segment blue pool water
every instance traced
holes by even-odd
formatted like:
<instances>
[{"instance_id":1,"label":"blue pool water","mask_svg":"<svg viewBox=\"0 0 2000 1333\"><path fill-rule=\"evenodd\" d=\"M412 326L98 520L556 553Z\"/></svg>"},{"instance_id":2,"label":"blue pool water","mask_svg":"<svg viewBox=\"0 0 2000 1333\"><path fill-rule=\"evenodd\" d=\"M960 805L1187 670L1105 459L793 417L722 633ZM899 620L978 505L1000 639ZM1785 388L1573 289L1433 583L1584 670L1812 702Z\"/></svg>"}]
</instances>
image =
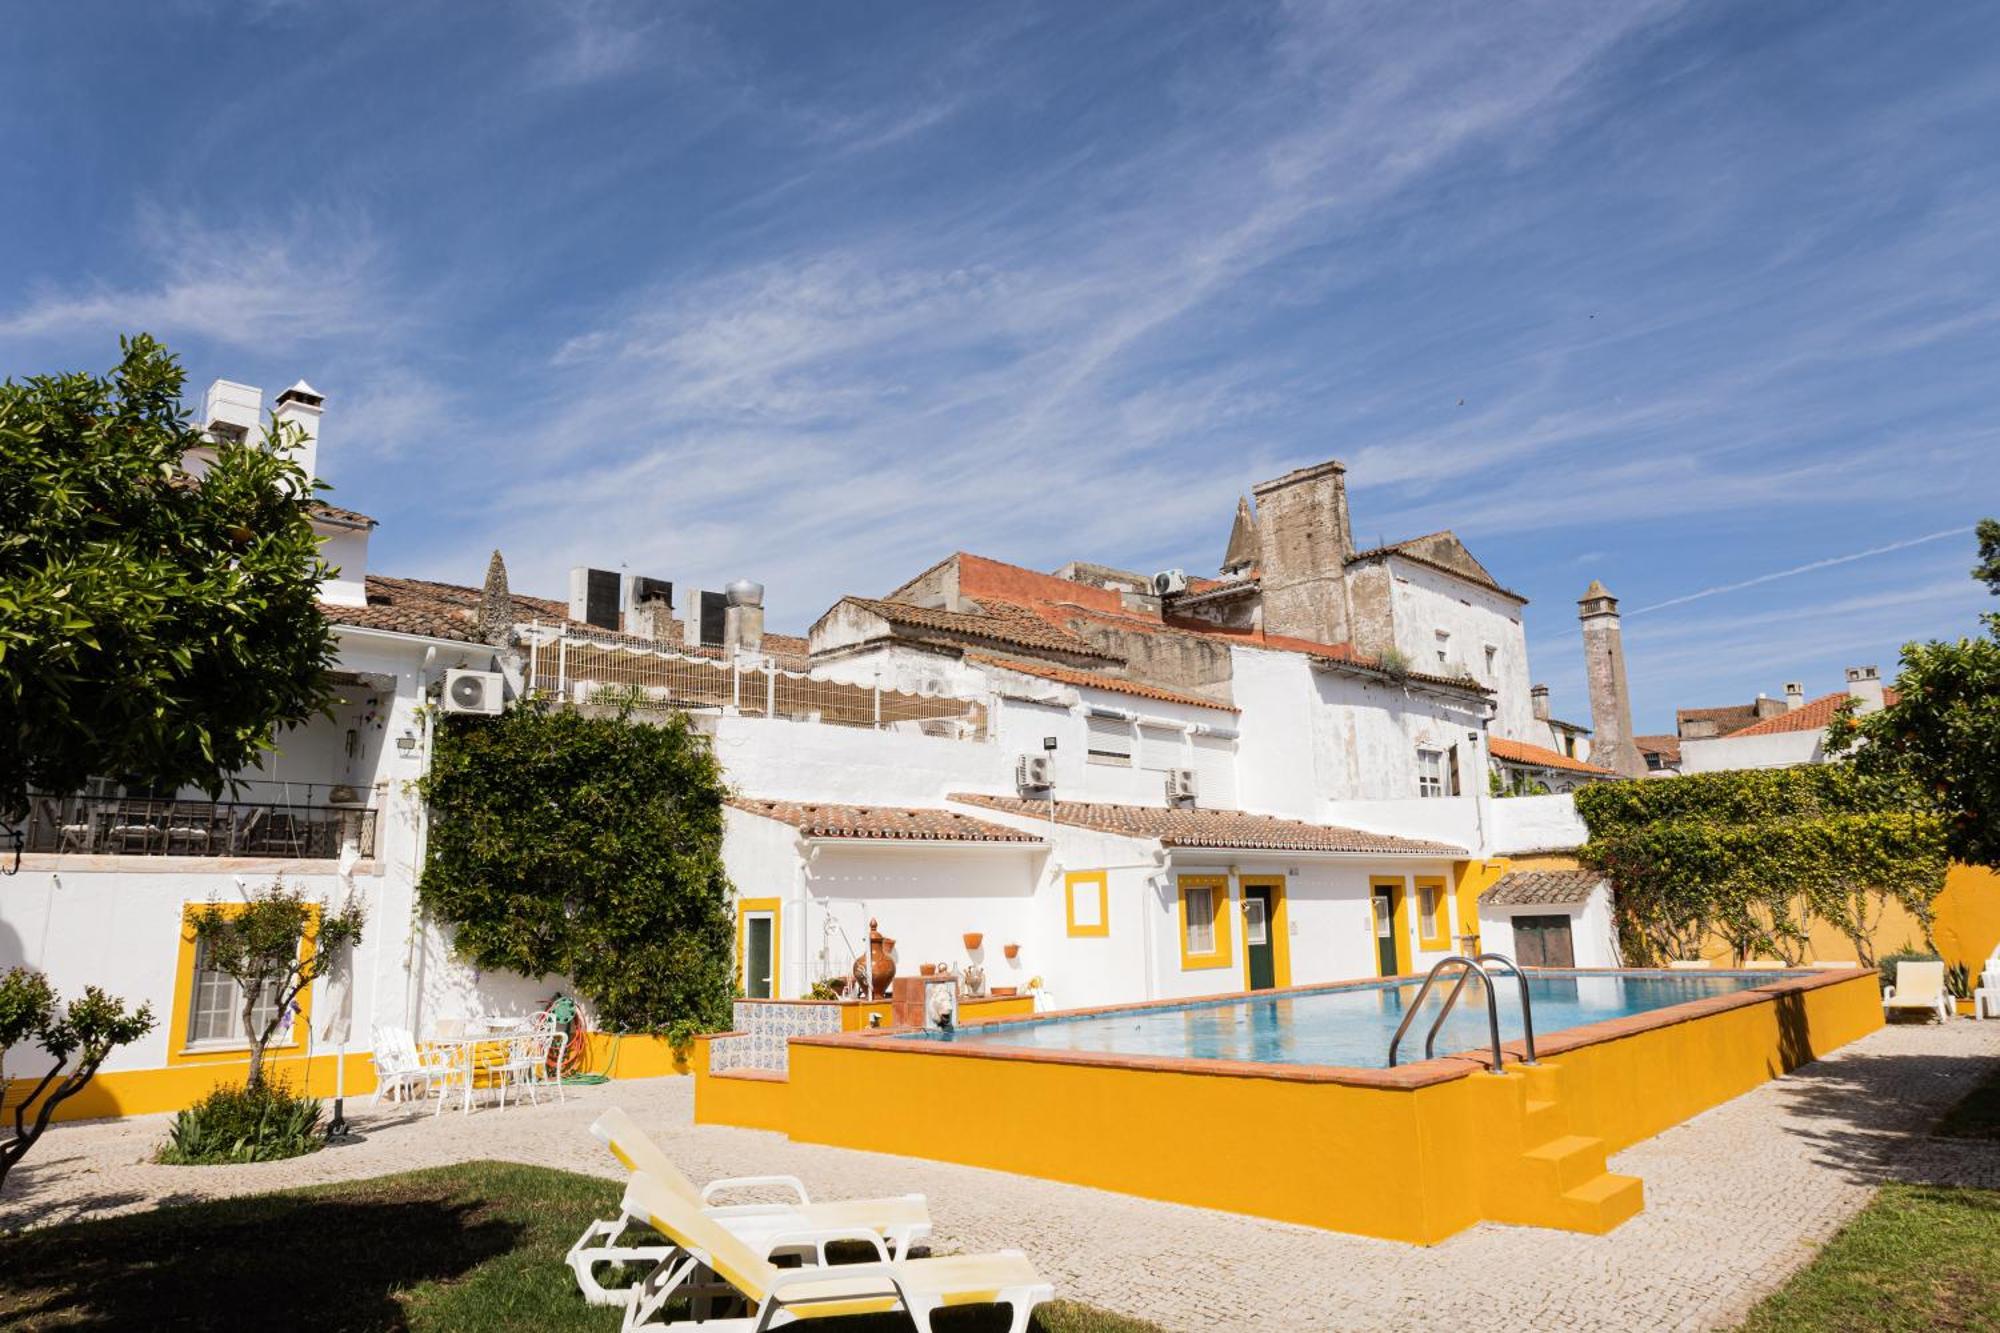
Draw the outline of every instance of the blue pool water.
<instances>
[{"instance_id":1,"label":"blue pool water","mask_svg":"<svg viewBox=\"0 0 2000 1333\"><path fill-rule=\"evenodd\" d=\"M1386 1067L1389 1042L1422 983L1409 981L1331 991L1253 996L1174 1007L967 1027L952 1034L906 1038L1056 1051L1357 1067ZM1783 973L1553 973L1530 974L1529 993L1537 1036L1771 983ZM1476 979L1469 984L1436 1041L1439 1055L1483 1047L1489 1042L1486 1006ZM1440 981L1406 1034L1398 1057L1402 1064L1423 1059L1424 1038L1450 984ZM1522 1031L1518 985L1506 976L1498 983L1502 1040L1518 1039Z\"/></svg>"}]
</instances>

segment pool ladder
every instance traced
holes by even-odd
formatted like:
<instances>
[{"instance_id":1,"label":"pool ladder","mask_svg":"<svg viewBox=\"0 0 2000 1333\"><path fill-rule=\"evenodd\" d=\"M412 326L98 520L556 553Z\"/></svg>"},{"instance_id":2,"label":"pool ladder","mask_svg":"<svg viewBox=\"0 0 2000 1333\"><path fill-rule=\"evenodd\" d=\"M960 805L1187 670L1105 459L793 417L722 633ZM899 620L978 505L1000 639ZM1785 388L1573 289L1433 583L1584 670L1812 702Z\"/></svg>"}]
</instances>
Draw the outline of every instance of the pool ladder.
<instances>
[{"instance_id":1,"label":"pool ladder","mask_svg":"<svg viewBox=\"0 0 2000 1333\"><path fill-rule=\"evenodd\" d=\"M1389 1047L1388 1066L1397 1066L1399 1045L1435 983L1448 970L1455 969L1458 975L1426 1037L1424 1053L1426 1059L1432 1058L1437 1037L1470 977L1477 975L1482 981L1487 1003L1492 1061L1491 1073L1501 1073L1503 1060L1496 992L1492 977L1483 964L1491 964L1513 974L1519 985L1523 1015L1525 1058L1521 1063L1532 1065L1537 1063L1530 998L1525 976L1512 959L1497 953L1485 953L1472 957L1453 955L1438 962L1432 969L1398 1027Z\"/></svg>"}]
</instances>

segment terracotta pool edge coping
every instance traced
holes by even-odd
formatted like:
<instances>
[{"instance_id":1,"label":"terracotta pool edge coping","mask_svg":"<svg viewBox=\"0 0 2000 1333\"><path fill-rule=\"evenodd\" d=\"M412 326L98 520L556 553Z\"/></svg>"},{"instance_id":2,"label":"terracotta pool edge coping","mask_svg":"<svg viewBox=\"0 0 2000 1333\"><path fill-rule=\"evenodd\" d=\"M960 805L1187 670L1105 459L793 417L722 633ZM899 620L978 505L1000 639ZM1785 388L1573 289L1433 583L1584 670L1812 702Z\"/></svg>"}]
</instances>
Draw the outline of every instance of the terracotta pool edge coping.
<instances>
[{"instance_id":1,"label":"terracotta pool edge coping","mask_svg":"<svg viewBox=\"0 0 2000 1333\"><path fill-rule=\"evenodd\" d=\"M867 1031L790 1038L790 1045L864 1049L891 1053L1002 1060L1318 1084L1334 1084L1402 1091L1443 1084L1491 1067L1490 1054L1471 1050L1388 1068L1290 1064L1047 1050L990 1044L960 1047L947 1043L885 1040L907 1035L915 1029L886 1027ZM1551 1056L1660 1029L1826 987L1850 982L1874 970L1858 968L1783 975L1771 983L1551 1033L1537 1039L1537 1057ZM1416 978L1406 976L1320 984L1277 992L1248 992L1067 1010L966 1024L983 1028L1112 1012L1129 1012L1264 995L1312 993ZM1660 969L1559 969L1613 974L1684 975ZM1503 1055L1521 1061L1526 1043L1517 1040L1502 1044Z\"/></svg>"}]
</instances>

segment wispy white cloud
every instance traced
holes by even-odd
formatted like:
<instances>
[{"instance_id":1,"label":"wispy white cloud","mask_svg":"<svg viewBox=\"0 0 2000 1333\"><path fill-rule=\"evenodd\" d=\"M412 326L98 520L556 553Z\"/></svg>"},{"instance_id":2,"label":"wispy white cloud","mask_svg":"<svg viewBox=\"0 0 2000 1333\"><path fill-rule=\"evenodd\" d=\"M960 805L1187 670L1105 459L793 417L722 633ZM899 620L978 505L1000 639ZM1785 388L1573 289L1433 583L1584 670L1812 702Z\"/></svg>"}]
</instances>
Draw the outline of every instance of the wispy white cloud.
<instances>
[{"instance_id":1,"label":"wispy white cloud","mask_svg":"<svg viewBox=\"0 0 2000 1333\"><path fill-rule=\"evenodd\" d=\"M0 313L0 338L60 338L82 335L101 343L121 332L146 331L169 337L198 337L231 347L278 350L365 333L376 338L400 319L384 291L380 249L371 228L360 218L297 214L282 226L214 227L185 214L147 207L136 224L134 251L151 276L123 284L103 282L72 290L45 290L14 311Z\"/></svg>"},{"instance_id":2,"label":"wispy white cloud","mask_svg":"<svg viewBox=\"0 0 2000 1333\"><path fill-rule=\"evenodd\" d=\"M1713 586L1634 609L1625 614L1633 616L1681 605L1715 596L1739 591L1841 565L1872 558L1953 537L1965 537L1971 530L1969 526L1959 526L1850 553L1816 560L1742 580Z\"/></svg>"}]
</instances>

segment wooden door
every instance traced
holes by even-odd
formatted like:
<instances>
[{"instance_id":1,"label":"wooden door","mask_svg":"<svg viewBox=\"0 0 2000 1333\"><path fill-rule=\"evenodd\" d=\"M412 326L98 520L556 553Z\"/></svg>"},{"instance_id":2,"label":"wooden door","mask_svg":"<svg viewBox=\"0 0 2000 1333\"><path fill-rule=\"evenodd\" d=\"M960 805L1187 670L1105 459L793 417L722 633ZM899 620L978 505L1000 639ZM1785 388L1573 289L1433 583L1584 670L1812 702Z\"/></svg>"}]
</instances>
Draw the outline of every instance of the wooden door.
<instances>
[{"instance_id":1,"label":"wooden door","mask_svg":"<svg viewBox=\"0 0 2000 1333\"><path fill-rule=\"evenodd\" d=\"M1571 968L1575 966L1571 917L1566 915L1513 916L1512 921L1517 963L1525 967Z\"/></svg>"}]
</instances>

